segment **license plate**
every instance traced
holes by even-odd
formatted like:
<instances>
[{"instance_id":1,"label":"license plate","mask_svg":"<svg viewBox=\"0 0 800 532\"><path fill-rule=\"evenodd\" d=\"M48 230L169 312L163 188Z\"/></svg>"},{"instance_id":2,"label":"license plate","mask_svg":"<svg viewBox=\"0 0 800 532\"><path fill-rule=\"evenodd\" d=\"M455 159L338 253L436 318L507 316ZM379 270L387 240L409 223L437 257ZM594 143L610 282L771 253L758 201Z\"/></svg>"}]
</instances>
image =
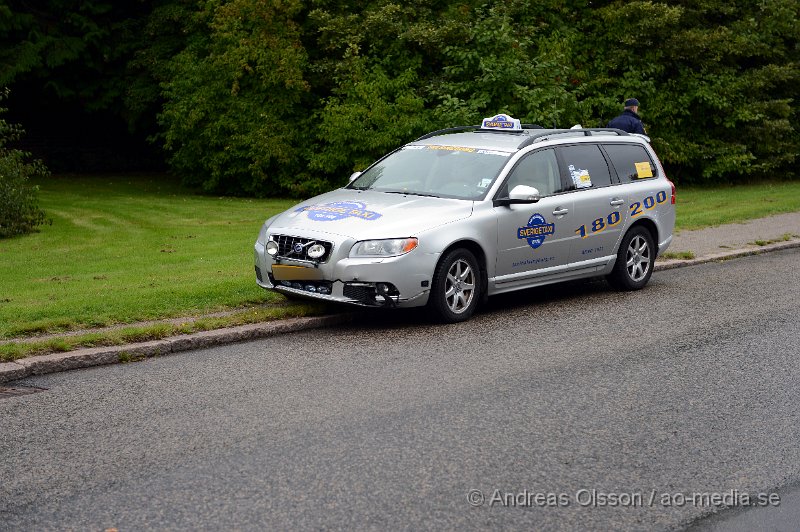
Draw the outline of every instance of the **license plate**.
<instances>
[{"instance_id":1,"label":"license plate","mask_svg":"<svg viewBox=\"0 0 800 532\"><path fill-rule=\"evenodd\" d=\"M319 269L301 266L287 265L272 265L272 272L274 279L280 281L284 280L289 281L322 280L323 278L322 272Z\"/></svg>"}]
</instances>

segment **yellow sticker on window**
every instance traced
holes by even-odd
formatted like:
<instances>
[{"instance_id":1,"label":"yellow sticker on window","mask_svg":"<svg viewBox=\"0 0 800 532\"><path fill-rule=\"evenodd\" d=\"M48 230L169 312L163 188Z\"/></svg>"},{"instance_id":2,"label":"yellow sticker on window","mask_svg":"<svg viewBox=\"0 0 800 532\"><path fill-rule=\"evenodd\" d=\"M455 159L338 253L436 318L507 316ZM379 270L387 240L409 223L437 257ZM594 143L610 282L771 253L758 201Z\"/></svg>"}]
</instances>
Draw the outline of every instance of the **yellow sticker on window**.
<instances>
[{"instance_id":1,"label":"yellow sticker on window","mask_svg":"<svg viewBox=\"0 0 800 532\"><path fill-rule=\"evenodd\" d=\"M642 178L648 178L653 177L652 170L650 162L636 162L635 166L637 173L637 177L641 179Z\"/></svg>"}]
</instances>

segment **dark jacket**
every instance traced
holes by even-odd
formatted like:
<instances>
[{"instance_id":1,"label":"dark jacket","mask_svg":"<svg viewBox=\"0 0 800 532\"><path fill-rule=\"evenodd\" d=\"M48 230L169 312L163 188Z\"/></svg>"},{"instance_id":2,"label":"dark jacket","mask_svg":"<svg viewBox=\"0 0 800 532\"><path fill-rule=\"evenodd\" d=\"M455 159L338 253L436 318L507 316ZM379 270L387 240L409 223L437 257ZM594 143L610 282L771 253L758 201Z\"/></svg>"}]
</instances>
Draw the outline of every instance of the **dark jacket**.
<instances>
[{"instance_id":1,"label":"dark jacket","mask_svg":"<svg viewBox=\"0 0 800 532\"><path fill-rule=\"evenodd\" d=\"M622 114L616 117L609 122L607 126L609 128L615 128L620 129L629 133L634 133L645 134L644 126L638 114L628 109L625 109Z\"/></svg>"}]
</instances>

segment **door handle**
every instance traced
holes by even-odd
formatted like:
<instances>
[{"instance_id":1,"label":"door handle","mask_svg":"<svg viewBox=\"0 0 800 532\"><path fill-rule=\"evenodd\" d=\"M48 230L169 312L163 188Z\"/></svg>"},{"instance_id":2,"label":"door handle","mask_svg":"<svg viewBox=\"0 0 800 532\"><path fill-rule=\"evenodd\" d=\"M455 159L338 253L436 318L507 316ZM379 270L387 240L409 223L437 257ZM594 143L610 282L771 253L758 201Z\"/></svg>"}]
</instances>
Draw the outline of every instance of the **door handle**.
<instances>
[{"instance_id":1,"label":"door handle","mask_svg":"<svg viewBox=\"0 0 800 532\"><path fill-rule=\"evenodd\" d=\"M625 200L623 199L615 198L610 201L610 205L615 207L624 204Z\"/></svg>"},{"instance_id":2,"label":"door handle","mask_svg":"<svg viewBox=\"0 0 800 532\"><path fill-rule=\"evenodd\" d=\"M562 215L566 214L570 211L568 209L564 208L557 208L557 209L553 211L553 215L559 216Z\"/></svg>"}]
</instances>

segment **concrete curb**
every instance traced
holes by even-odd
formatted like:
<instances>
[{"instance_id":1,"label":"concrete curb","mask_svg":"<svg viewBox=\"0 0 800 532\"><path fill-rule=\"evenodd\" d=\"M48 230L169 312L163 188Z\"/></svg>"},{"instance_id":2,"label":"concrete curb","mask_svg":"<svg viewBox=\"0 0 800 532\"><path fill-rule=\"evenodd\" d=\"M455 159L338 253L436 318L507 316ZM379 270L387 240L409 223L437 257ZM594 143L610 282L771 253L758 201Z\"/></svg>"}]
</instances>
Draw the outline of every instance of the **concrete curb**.
<instances>
[{"instance_id":1,"label":"concrete curb","mask_svg":"<svg viewBox=\"0 0 800 532\"><path fill-rule=\"evenodd\" d=\"M800 247L800 240L789 240L752 248L727 251L716 253L693 259L682 259L666 260L662 262L655 262L654 271L658 271L690 266L712 262L761 254L788 249Z\"/></svg>"},{"instance_id":2,"label":"concrete curb","mask_svg":"<svg viewBox=\"0 0 800 532\"><path fill-rule=\"evenodd\" d=\"M121 346L102 347L81 349L69 352L29 357L12 362L0 363L0 383L12 381L34 375L39 375L146 358L184 351L222 345L283 334L347 323L354 319L356 313L345 313L330 316L298 318L246 325L177 336L163 339Z\"/></svg>"},{"instance_id":3,"label":"concrete curb","mask_svg":"<svg viewBox=\"0 0 800 532\"><path fill-rule=\"evenodd\" d=\"M289 319L234 327L172 337L165 339L120 346L79 349L75 351L30 357L11 362L0 363L0 383L21 379L26 377L146 358L184 351L221 345L352 322L357 313L344 313L329 316ZM671 269L800 247L800 240L770 244L757 248L728 251L688 260L669 260L657 263L654 267L655 271Z\"/></svg>"}]
</instances>

